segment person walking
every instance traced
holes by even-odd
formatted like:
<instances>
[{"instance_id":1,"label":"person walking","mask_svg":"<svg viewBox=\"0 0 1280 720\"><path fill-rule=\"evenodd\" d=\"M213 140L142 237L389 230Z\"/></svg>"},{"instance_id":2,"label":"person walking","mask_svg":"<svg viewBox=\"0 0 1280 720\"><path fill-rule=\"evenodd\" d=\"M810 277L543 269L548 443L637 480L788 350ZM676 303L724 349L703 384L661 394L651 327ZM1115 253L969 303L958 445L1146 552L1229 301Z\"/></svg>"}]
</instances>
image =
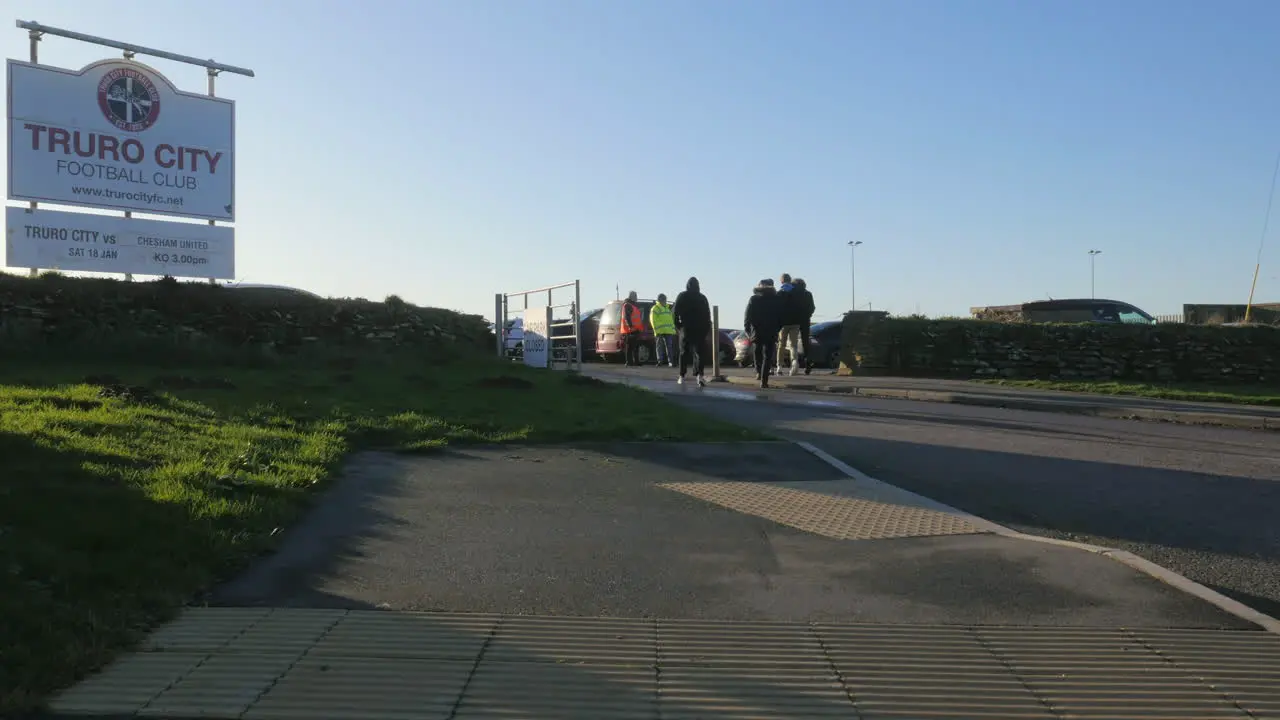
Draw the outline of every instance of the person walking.
<instances>
[{"instance_id":1,"label":"person walking","mask_svg":"<svg viewBox=\"0 0 1280 720\"><path fill-rule=\"evenodd\" d=\"M643 326L643 316L638 304L637 294L634 290L629 292L627 298L623 303L619 329L623 339L625 365L630 367L639 365L639 351L642 340Z\"/></svg>"},{"instance_id":2,"label":"person walking","mask_svg":"<svg viewBox=\"0 0 1280 720\"><path fill-rule=\"evenodd\" d=\"M790 374L794 375L799 366L799 358L803 351L800 345L800 328L802 321L798 299L791 275L784 272L780 277L777 295L781 325L778 339L777 360L777 375L783 375L783 353L786 352L786 359L790 367Z\"/></svg>"},{"instance_id":3,"label":"person walking","mask_svg":"<svg viewBox=\"0 0 1280 720\"><path fill-rule=\"evenodd\" d=\"M795 294L794 299L797 305L797 316L801 319L800 330L801 364L804 369L804 375L810 375L813 365L808 353L810 345L812 318L815 312L815 306L812 294L808 291L806 281L801 278L797 278L793 281Z\"/></svg>"},{"instance_id":4,"label":"person walking","mask_svg":"<svg viewBox=\"0 0 1280 720\"><path fill-rule=\"evenodd\" d=\"M781 325L781 307L772 279L766 278L759 282L747 304L744 316L744 329L751 341L753 348L755 365L761 388L767 388L769 375L776 361L777 343Z\"/></svg>"},{"instance_id":5,"label":"person walking","mask_svg":"<svg viewBox=\"0 0 1280 720\"><path fill-rule=\"evenodd\" d=\"M678 383L683 384L691 364L699 387L705 387L704 366L702 351L708 341L712 327L711 310L707 298L701 293L699 281L696 277L689 277L685 290L678 294L673 309L673 323L679 333L680 341L679 372Z\"/></svg>"},{"instance_id":6,"label":"person walking","mask_svg":"<svg viewBox=\"0 0 1280 720\"><path fill-rule=\"evenodd\" d=\"M672 307L667 304L667 296L660 293L650 311L650 323L655 337L656 365L661 366L674 367L676 348L676 329L674 324L673 311Z\"/></svg>"}]
</instances>

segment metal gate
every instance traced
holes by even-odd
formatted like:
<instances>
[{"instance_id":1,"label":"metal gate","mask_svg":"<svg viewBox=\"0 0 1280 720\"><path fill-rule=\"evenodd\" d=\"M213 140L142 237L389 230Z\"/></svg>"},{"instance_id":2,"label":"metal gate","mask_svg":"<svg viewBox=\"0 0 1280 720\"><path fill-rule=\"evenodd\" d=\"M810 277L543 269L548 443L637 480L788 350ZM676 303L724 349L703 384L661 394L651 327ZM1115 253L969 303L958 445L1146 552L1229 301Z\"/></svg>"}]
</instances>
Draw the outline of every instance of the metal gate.
<instances>
[{"instance_id":1,"label":"metal gate","mask_svg":"<svg viewBox=\"0 0 1280 720\"><path fill-rule=\"evenodd\" d=\"M580 280L569 282L530 290L495 294L495 322L496 350L499 357L509 358L539 367L553 367L562 362L566 367L580 370L582 365ZM535 321L525 328L525 319L535 317L539 320L545 317L545 328ZM525 356L526 329L529 333L529 357ZM544 348L540 343L545 343L545 365L542 360Z\"/></svg>"}]
</instances>

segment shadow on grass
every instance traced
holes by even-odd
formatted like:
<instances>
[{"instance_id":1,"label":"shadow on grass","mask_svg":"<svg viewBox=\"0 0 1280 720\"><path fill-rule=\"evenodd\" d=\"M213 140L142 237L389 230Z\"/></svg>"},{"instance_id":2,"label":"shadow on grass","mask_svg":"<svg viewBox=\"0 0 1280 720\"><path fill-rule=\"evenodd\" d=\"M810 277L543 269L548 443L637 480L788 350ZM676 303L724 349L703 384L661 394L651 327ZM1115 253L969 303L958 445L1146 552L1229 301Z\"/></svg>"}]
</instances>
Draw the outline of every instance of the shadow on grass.
<instances>
[{"instance_id":1,"label":"shadow on grass","mask_svg":"<svg viewBox=\"0 0 1280 720\"><path fill-rule=\"evenodd\" d=\"M0 715L29 708L49 691L65 685L110 658L119 648L137 640L144 629L169 616L193 589L210 580L212 574L225 565L212 538L224 531L213 519L193 517L182 505L151 500L127 479L129 471L112 455L55 447L33 437L0 430L0 592Z\"/></svg>"}]
</instances>

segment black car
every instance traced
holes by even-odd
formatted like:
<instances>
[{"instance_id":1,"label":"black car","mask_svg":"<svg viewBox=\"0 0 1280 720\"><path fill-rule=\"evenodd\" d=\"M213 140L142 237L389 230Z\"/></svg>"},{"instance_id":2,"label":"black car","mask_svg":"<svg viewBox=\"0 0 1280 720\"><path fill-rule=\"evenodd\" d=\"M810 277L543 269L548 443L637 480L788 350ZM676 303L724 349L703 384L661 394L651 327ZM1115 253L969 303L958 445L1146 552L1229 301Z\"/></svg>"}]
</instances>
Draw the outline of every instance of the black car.
<instances>
[{"instance_id":1,"label":"black car","mask_svg":"<svg viewBox=\"0 0 1280 720\"><path fill-rule=\"evenodd\" d=\"M815 324L811 326L808 354L814 366L835 369L839 368L843 325L843 320L835 320Z\"/></svg>"}]
</instances>

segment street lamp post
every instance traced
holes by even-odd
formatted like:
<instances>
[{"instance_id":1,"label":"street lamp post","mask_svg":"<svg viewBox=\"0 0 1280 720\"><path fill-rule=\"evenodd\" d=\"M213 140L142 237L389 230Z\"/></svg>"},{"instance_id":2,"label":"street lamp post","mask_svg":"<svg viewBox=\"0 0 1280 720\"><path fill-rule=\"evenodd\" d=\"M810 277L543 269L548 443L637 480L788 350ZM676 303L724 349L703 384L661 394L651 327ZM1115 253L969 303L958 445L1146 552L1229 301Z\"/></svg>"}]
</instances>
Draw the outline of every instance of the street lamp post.
<instances>
[{"instance_id":1,"label":"street lamp post","mask_svg":"<svg viewBox=\"0 0 1280 720\"><path fill-rule=\"evenodd\" d=\"M850 241L846 244L851 248L851 310L856 311L857 306L856 299L856 248L862 244L862 241Z\"/></svg>"},{"instance_id":2,"label":"street lamp post","mask_svg":"<svg viewBox=\"0 0 1280 720\"><path fill-rule=\"evenodd\" d=\"M1096 299L1096 256L1103 252L1092 248L1088 253L1090 257L1091 287L1091 299Z\"/></svg>"}]
</instances>

